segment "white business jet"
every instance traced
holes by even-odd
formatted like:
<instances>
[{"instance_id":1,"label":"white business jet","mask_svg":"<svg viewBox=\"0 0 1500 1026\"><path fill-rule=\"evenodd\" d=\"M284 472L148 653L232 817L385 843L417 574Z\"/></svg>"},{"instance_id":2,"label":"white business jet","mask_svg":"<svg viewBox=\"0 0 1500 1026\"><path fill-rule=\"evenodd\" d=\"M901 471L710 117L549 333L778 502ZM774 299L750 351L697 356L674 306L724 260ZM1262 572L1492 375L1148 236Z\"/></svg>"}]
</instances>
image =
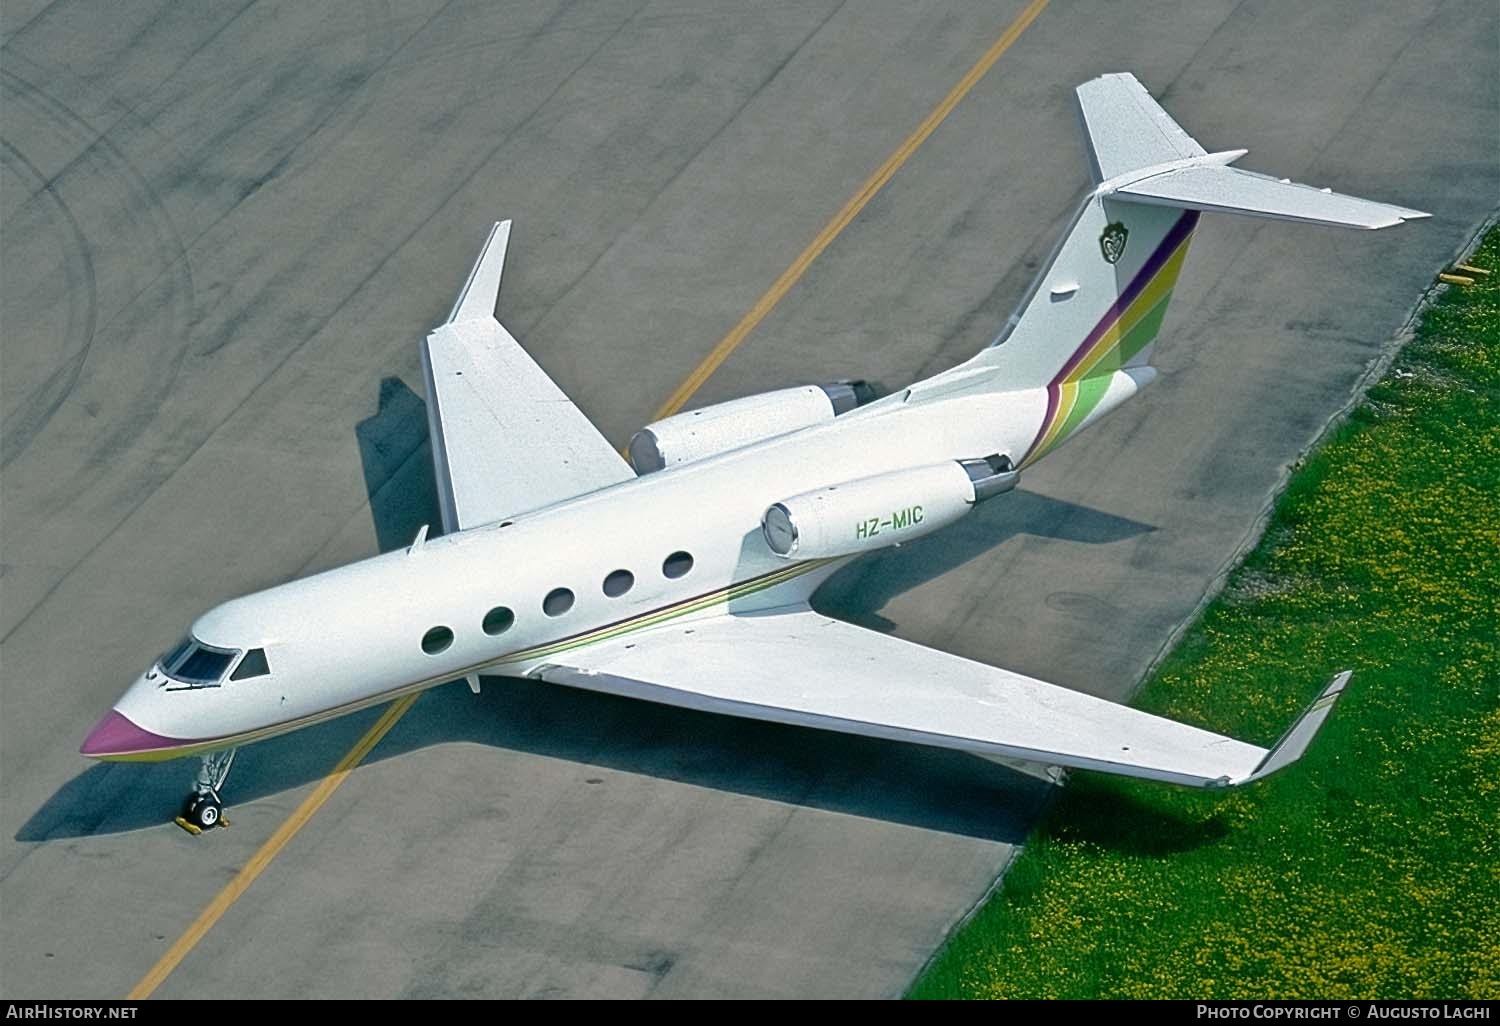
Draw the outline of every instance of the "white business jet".
<instances>
[{"instance_id":1,"label":"white business jet","mask_svg":"<svg viewBox=\"0 0 1500 1026\"><path fill-rule=\"evenodd\" d=\"M998 339L965 363L878 400L857 384L806 385L672 415L639 431L623 459L494 318L510 223L495 224L448 319L427 337L422 355L443 536L419 532L410 547L224 603L197 619L188 635L133 684L82 745L83 755L117 761L203 756L185 816L200 829L220 822L221 792L235 748L459 678L478 692L481 673L518 676L688 708L961 750L994 758L1114 773L1203 788L1248 784L1299 758L1349 677L1340 673L1271 750L825 617L807 605L816 587L849 559L934 532L1012 489L1025 469L1151 383L1150 353L1202 210L1376 230L1427 214L1231 168L1243 150L1207 154L1129 74L1108 74L1077 88L1094 179L1053 256Z\"/></svg>"}]
</instances>

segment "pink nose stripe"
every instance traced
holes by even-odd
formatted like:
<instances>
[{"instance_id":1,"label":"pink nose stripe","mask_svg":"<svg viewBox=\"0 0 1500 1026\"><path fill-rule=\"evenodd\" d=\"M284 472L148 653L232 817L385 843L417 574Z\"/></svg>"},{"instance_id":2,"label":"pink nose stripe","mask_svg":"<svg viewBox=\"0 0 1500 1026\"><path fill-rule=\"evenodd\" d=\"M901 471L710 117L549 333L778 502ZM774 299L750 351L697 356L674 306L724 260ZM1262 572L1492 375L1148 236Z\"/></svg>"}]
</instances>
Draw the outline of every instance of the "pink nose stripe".
<instances>
[{"instance_id":1,"label":"pink nose stripe","mask_svg":"<svg viewBox=\"0 0 1500 1026\"><path fill-rule=\"evenodd\" d=\"M160 736L145 730L117 711L112 709L90 733L80 748L80 752L85 756L97 758L130 753L155 750L184 744L181 740Z\"/></svg>"}]
</instances>

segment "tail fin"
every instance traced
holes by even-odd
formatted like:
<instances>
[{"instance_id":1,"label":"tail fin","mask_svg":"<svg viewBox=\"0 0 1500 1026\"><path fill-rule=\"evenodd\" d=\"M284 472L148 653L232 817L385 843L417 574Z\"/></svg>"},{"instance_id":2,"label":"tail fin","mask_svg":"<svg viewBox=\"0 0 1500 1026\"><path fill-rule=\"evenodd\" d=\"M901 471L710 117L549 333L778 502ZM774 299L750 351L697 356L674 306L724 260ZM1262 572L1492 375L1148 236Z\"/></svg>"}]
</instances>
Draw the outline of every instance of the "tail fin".
<instances>
[{"instance_id":1,"label":"tail fin","mask_svg":"<svg viewBox=\"0 0 1500 1026\"><path fill-rule=\"evenodd\" d=\"M1095 182L1049 262L997 340L964 367L993 369L988 379L1006 390L1047 387L1049 398L1045 422L1023 461L1029 464L1080 426L1091 422L1154 375L1147 364L1201 211L1212 211L1374 230L1429 215L1422 212L1365 200L1229 167L1245 150L1208 153L1172 119L1131 74L1109 74L1083 84L1076 89Z\"/></svg>"},{"instance_id":2,"label":"tail fin","mask_svg":"<svg viewBox=\"0 0 1500 1026\"><path fill-rule=\"evenodd\" d=\"M1174 121L1132 74L1105 75L1079 86L1075 91L1096 185L1136 170L1173 161L1205 156L1206 150Z\"/></svg>"}]
</instances>

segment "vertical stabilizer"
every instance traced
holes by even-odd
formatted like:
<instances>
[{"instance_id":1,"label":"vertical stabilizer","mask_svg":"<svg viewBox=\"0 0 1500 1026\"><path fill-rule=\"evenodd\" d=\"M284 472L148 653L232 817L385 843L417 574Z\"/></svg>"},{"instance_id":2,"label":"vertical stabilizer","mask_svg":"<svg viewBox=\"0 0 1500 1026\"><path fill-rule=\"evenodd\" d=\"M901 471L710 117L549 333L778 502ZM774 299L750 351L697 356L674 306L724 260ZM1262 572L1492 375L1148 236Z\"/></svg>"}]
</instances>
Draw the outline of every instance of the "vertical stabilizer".
<instances>
[{"instance_id":1,"label":"vertical stabilizer","mask_svg":"<svg viewBox=\"0 0 1500 1026\"><path fill-rule=\"evenodd\" d=\"M1099 184L1144 167L1206 155L1205 149L1172 119L1132 74L1110 74L1084 83L1075 90L1095 184Z\"/></svg>"},{"instance_id":2,"label":"vertical stabilizer","mask_svg":"<svg viewBox=\"0 0 1500 1026\"><path fill-rule=\"evenodd\" d=\"M1348 196L1230 167L1245 150L1209 153L1172 119L1131 74L1110 74L1081 85L1077 93L1094 182L1049 261L997 340L961 368L967 388L975 388L975 372L992 371L978 380L980 389L1011 391L1046 387L1048 395L1046 418L1022 463L1030 463L1106 410L1100 405L1120 373L1141 385L1150 378L1147 366L1202 210L1373 230L1426 216L1423 212Z\"/></svg>"}]
</instances>

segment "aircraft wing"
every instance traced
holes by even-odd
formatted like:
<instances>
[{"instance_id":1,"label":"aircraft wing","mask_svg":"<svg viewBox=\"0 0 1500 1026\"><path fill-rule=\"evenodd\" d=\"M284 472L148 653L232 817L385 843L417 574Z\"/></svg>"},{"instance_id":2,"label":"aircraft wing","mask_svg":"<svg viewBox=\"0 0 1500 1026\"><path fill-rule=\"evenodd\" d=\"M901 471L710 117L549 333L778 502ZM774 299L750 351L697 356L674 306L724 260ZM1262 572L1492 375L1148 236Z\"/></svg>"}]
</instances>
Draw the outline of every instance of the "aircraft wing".
<instances>
[{"instance_id":1,"label":"aircraft wing","mask_svg":"<svg viewBox=\"0 0 1500 1026\"><path fill-rule=\"evenodd\" d=\"M530 673L546 681L705 711L956 749L981 755L1086 769L1203 787L1239 785L1260 778L1300 757L1350 676L1340 673L1276 746L1269 750L1032 678L951 655L825 617L803 607L744 616L726 615L603 642L568 654Z\"/></svg>"},{"instance_id":2,"label":"aircraft wing","mask_svg":"<svg viewBox=\"0 0 1500 1026\"><path fill-rule=\"evenodd\" d=\"M634 472L581 412L495 318L494 313L510 231L510 221L496 223L447 321L428 335L421 349L432 450L444 531L449 532L500 520L635 477Z\"/></svg>"}]
</instances>

